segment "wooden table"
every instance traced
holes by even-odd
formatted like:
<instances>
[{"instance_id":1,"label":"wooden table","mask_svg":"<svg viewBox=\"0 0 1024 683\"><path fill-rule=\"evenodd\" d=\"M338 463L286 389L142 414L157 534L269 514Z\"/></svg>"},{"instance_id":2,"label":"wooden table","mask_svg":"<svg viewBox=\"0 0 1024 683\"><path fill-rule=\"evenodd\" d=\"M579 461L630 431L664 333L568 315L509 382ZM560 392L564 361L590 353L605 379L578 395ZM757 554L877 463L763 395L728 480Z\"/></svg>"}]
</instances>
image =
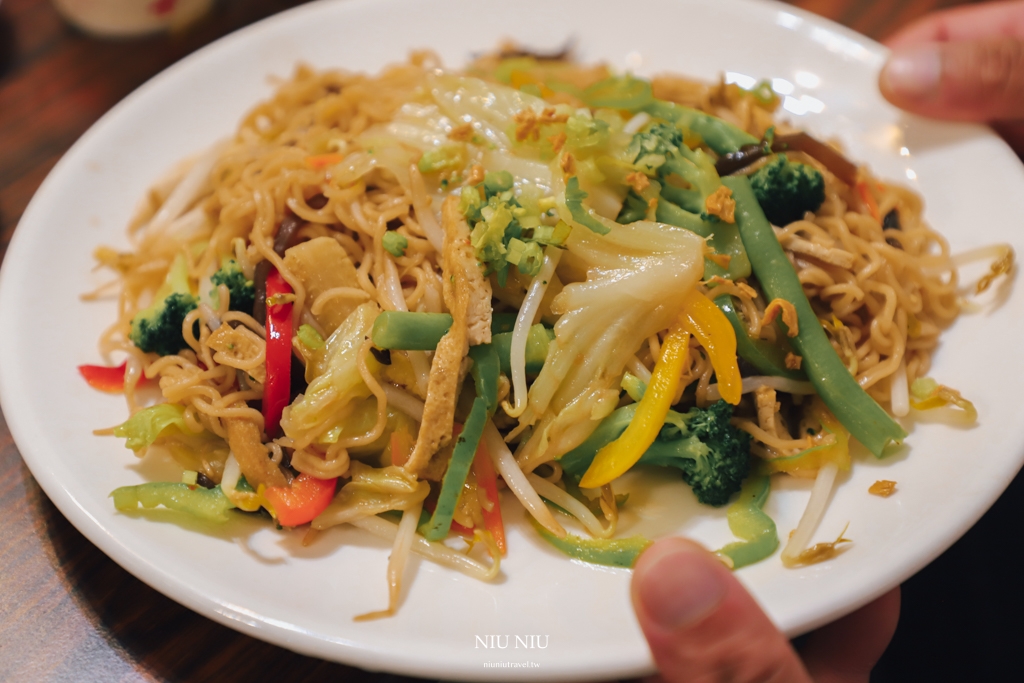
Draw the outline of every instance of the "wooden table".
<instances>
[{"instance_id":1,"label":"wooden table","mask_svg":"<svg viewBox=\"0 0 1024 683\"><path fill-rule=\"evenodd\" d=\"M75 681L154 680L184 681L333 680L372 681L403 680L304 657L234 632L181 607L128 574L88 542L52 505L26 468L0 414L0 681L71 680ZM23 210L47 173L78 137L114 104L168 65L226 33L299 3L294 0L221 0L207 17L183 33L119 41L102 41L85 36L62 21L48 0L1 0L0 5L0 258L4 253ZM1024 609L1024 589L1018 588L1021 553L1017 523L1024 518L1024 478L1019 477L980 524L936 562L904 585L904 614L896 637L872 680L990 680L1024 642L1020 616ZM934 8L957 3L939 0L799 0L793 4L834 19L872 37L881 39L898 27Z\"/></svg>"}]
</instances>

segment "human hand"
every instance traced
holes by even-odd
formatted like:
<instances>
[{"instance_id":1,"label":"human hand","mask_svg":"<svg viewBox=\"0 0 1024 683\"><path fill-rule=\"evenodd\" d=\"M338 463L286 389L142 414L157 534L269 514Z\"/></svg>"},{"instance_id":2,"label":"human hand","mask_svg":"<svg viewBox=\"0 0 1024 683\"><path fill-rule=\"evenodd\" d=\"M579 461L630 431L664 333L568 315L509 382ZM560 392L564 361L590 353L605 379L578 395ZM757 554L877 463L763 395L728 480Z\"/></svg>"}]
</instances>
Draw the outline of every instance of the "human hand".
<instances>
[{"instance_id":1,"label":"human hand","mask_svg":"<svg viewBox=\"0 0 1024 683\"><path fill-rule=\"evenodd\" d=\"M904 28L885 42L894 51L880 74L880 91L892 103L910 112L933 118L991 123L1019 155L1024 155L1024 0L959 7L930 14Z\"/></svg>"},{"instance_id":2,"label":"human hand","mask_svg":"<svg viewBox=\"0 0 1024 683\"><path fill-rule=\"evenodd\" d=\"M868 683L870 672L892 638L899 615L899 587L865 607L806 636L799 655L733 575L715 556L689 540L671 537L654 543L638 560L632 580L632 597L635 611L660 673L652 681L699 683L725 682L738 683Z\"/></svg>"}]
</instances>

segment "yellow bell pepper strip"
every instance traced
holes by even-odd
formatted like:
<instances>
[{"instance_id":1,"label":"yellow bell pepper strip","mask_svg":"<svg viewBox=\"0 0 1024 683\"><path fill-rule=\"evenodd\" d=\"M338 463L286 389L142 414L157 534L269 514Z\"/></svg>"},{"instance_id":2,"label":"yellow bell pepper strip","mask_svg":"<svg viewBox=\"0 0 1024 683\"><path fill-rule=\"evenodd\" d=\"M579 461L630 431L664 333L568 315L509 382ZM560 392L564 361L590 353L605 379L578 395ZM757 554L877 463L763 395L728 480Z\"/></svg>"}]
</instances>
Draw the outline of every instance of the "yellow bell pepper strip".
<instances>
[{"instance_id":1,"label":"yellow bell pepper strip","mask_svg":"<svg viewBox=\"0 0 1024 683\"><path fill-rule=\"evenodd\" d=\"M530 515L530 521L541 537L557 549L573 558L595 564L632 569L640 555L653 541L638 535L625 538L615 539L585 538L568 533L564 539L560 539L543 527Z\"/></svg>"},{"instance_id":2,"label":"yellow bell pepper strip","mask_svg":"<svg viewBox=\"0 0 1024 683\"><path fill-rule=\"evenodd\" d=\"M750 469L750 436L729 423L733 413L732 407L722 400L704 408L694 408L684 414L669 409L657 438L638 460L638 464L676 468L702 505L725 506L734 493L738 492ZM633 403L614 410L584 442L558 459L563 468L565 488L572 495L570 483L579 480L589 467L599 450L622 435L632 421L640 403Z\"/></svg>"},{"instance_id":3,"label":"yellow bell pepper strip","mask_svg":"<svg viewBox=\"0 0 1024 683\"><path fill-rule=\"evenodd\" d=\"M739 403L742 392L742 380L737 361L737 343L734 329L725 314L709 299L699 292L694 291L688 296L682 315L684 328L698 340L707 353L715 372L721 397L728 403L735 405Z\"/></svg>"},{"instance_id":4,"label":"yellow bell pepper strip","mask_svg":"<svg viewBox=\"0 0 1024 683\"><path fill-rule=\"evenodd\" d=\"M655 440L660 432L677 391L683 366L688 358L689 333L685 330L682 317L673 326L663 343L661 357L656 363L651 380L626 430L615 440L600 449L580 481L580 486L584 488L597 488L609 483L620 476L636 463Z\"/></svg>"},{"instance_id":5,"label":"yellow bell pepper strip","mask_svg":"<svg viewBox=\"0 0 1024 683\"><path fill-rule=\"evenodd\" d=\"M727 510L727 518L731 533L743 540L728 544L719 550L717 554L728 560L734 570L769 557L778 547L779 541L775 522L762 510L770 490L770 478L766 476L752 476L745 481L741 489L739 497Z\"/></svg>"},{"instance_id":6,"label":"yellow bell pepper strip","mask_svg":"<svg viewBox=\"0 0 1024 683\"><path fill-rule=\"evenodd\" d=\"M822 429L818 436L822 437L833 436L825 442L819 444L790 456L771 459L763 463L769 473L782 472L801 477L815 477L821 466L830 462L836 464L840 471L849 471L851 463L849 444L850 434L838 421L819 398L815 398L809 410L810 414L821 423Z\"/></svg>"},{"instance_id":7,"label":"yellow bell pepper strip","mask_svg":"<svg viewBox=\"0 0 1024 683\"><path fill-rule=\"evenodd\" d=\"M939 384L933 379L926 377L915 379L910 388L910 405L916 410L926 410L954 405L962 410L968 422L974 423L977 419L977 410L971 402L961 396L959 391Z\"/></svg>"},{"instance_id":8,"label":"yellow bell pepper strip","mask_svg":"<svg viewBox=\"0 0 1024 683\"><path fill-rule=\"evenodd\" d=\"M742 388L741 379L736 357L736 338L731 324L719 308L700 292L695 290L688 295L679 319L670 331L662 346L662 355L656 364L648 387L639 403L632 421L619 438L600 449L579 484L582 488L594 488L603 486L620 476L636 463L654 442L660 432L677 391L681 373L688 356L689 335L693 334L704 347L715 370L722 399L733 405L739 404Z\"/></svg>"}]
</instances>

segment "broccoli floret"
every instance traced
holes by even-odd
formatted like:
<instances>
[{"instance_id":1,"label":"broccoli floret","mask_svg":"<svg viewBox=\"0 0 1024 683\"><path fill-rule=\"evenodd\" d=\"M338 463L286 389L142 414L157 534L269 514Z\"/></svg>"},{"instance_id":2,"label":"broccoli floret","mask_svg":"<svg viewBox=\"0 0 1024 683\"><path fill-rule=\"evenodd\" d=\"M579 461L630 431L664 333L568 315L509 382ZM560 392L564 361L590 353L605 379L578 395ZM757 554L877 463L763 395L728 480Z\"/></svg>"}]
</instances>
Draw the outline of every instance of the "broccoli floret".
<instances>
[{"instance_id":1,"label":"broccoli floret","mask_svg":"<svg viewBox=\"0 0 1024 683\"><path fill-rule=\"evenodd\" d=\"M674 216L667 215L665 208L659 204L657 220L687 228L705 236L716 231L713 224L718 222L718 218L707 213L707 198L722 185L710 156L700 149L691 149L685 144L682 130L673 124L656 123L633 136L626 154L633 159L633 167L658 181L661 199L693 215L685 216L676 211ZM639 203L624 206L626 219L635 216L640 208ZM651 197L644 194L645 206ZM674 213L670 206L667 213Z\"/></svg>"},{"instance_id":2,"label":"broccoli floret","mask_svg":"<svg viewBox=\"0 0 1024 683\"><path fill-rule=\"evenodd\" d=\"M132 321L129 338L139 348L145 352L155 352L162 356L174 354L186 346L182 333L182 324L187 314L197 307L197 300L191 293L188 282L188 273L187 264L183 256L179 255L173 263L162 286L156 293L152 304L136 314Z\"/></svg>"},{"instance_id":3,"label":"broccoli floret","mask_svg":"<svg viewBox=\"0 0 1024 683\"><path fill-rule=\"evenodd\" d=\"M647 131L636 133L633 137L627 152L635 164L656 168L663 164L666 158L671 156L678 152L683 142L682 130L672 125L657 123L649 127Z\"/></svg>"},{"instance_id":4,"label":"broccoli floret","mask_svg":"<svg viewBox=\"0 0 1024 683\"><path fill-rule=\"evenodd\" d=\"M631 223L645 218L649 207L641 196L631 189L626 196L619 214L616 218L616 222L623 224Z\"/></svg>"},{"instance_id":5,"label":"broccoli floret","mask_svg":"<svg viewBox=\"0 0 1024 683\"><path fill-rule=\"evenodd\" d=\"M215 288L209 294L216 305L219 299L217 291L217 287L222 284L228 287L230 294L229 310L251 314L253 310L255 293L254 283L246 278L236 260L228 260L222 266L210 279Z\"/></svg>"},{"instance_id":6,"label":"broccoli floret","mask_svg":"<svg viewBox=\"0 0 1024 683\"><path fill-rule=\"evenodd\" d=\"M730 424L733 408L722 400L705 409L695 408L686 413L670 411L658 438L640 459L638 463L672 467L681 470L683 479L693 490L700 503L713 506L724 506L731 496L739 490L749 471L750 457L750 436ZM586 471L599 449L622 434L634 415L637 403L615 410L582 445L562 456L559 461L564 471L578 481Z\"/></svg>"},{"instance_id":7,"label":"broccoli floret","mask_svg":"<svg viewBox=\"0 0 1024 683\"><path fill-rule=\"evenodd\" d=\"M750 453L750 436L731 425L732 406L721 400L705 409L695 408L684 414L671 412L665 423L679 431L674 441L664 431L640 461L645 463L677 467L682 470L684 480L691 486L701 503L717 506L725 505L732 494L739 490L749 471Z\"/></svg>"},{"instance_id":8,"label":"broccoli floret","mask_svg":"<svg viewBox=\"0 0 1024 683\"><path fill-rule=\"evenodd\" d=\"M755 195L768 220L775 225L784 226L794 221L802 219L806 211L815 211L821 206L825 197L823 176L819 171L809 165L789 161L785 154L779 154L767 164L763 166L749 177Z\"/></svg>"},{"instance_id":9,"label":"broccoli floret","mask_svg":"<svg viewBox=\"0 0 1024 683\"><path fill-rule=\"evenodd\" d=\"M197 301L193 295L181 293L172 293L164 299L137 314L132 321L130 339L137 347L146 352L155 352L162 356L174 354L186 346L182 333L182 324L187 314L197 307Z\"/></svg>"}]
</instances>

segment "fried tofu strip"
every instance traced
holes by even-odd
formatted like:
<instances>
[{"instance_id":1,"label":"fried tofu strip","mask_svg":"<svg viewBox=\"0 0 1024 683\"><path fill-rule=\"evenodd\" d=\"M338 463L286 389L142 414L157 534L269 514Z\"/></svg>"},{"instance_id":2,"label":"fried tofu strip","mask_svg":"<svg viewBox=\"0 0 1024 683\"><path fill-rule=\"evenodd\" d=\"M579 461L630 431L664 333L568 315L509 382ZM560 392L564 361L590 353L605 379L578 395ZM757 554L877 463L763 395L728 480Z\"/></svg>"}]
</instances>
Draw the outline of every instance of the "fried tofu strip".
<instances>
[{"instance_id":1,"label":"fried tofu strip","mask_svg":"<svg viewBox=\"0 0 1024 683\"><path fill-rule=\"evenodd\" d=\"M365 299L357 295L361 290L356 269L344 248L333 238L324 236L297 244L285 251L284 260L286 268L301 281L305 288L307 305L316 311L313 315L329 337ZM331 296L340 290L352 290L357 296Z\"/></svg>"},{"instance_id":2,"label":"fried tofu strip","mask_svg":"<svg viewBox=\"0 0 1024 683\"><path fill-rule=\"evenodd\" d=\"M244 326L233 327L225 322L208 338L208 346L215 351L213 358L218 364L225 365L243 370L252 378L261 384L265 382L266 373L265 368L266 341Z\"/></svg>"},{"instance_id":3,"label":"fried tofu strip","mask_svg":"<svg viewBox=\"0 0 1024 683\"><path fill-rule=\"evenodd\" d=\"M261 484L268 486L287 486L289 482L277 464L270 460L267 450L262 443L260 429L257 424L249 420L240 418L227 418L223 420L228 434L228 444L238 463L241 471L250 485L255 489Z\"/></svg>"},{"instance_id":4,"label":"fried tofu strip","mask_svg":"<svg viewBox=\"0 0 1024 683\"><path fill-rule=\"evenodd\" d=\"M438 344L432 361L423 418L413 452L405 466L406 470L417 475L423 473L434 454L451 440L455 407L459 388L464 377L463 362L467 355L469 346L491 342L491 288L488 280L484 277L471 245L469 227L459 209L458 198L451 196L446 199L442 209L442 228L444 232L444 243L442 267L443 298L453 320L451 327Z\"/></svg>"},{"instance_id":5,"label":"fried tofu strip","mask_svg":"<svg viewBox=\"0 0 1024 683\"><path fill-rule=\"evenodd\" d=\"M755 391L758 419L758 423L761 429L771 434L777 434L775 417L780 407L776 400L776 393L774 389L766 386L760 386Z\"/></svg>"},{"instance_id":6,"label":"fried tofu strip","mask_svg":"<svg viewBox=\"0 0 1024 683\"><path fill-rule=\"evenodd\" d=\"M838 248L829 248L795 236L788 239L785 245L786 248L795 253L812 257L829 264L842 268L849 269L853 267L854 261L854 254Z\"/></svg>"}]
</instances>

